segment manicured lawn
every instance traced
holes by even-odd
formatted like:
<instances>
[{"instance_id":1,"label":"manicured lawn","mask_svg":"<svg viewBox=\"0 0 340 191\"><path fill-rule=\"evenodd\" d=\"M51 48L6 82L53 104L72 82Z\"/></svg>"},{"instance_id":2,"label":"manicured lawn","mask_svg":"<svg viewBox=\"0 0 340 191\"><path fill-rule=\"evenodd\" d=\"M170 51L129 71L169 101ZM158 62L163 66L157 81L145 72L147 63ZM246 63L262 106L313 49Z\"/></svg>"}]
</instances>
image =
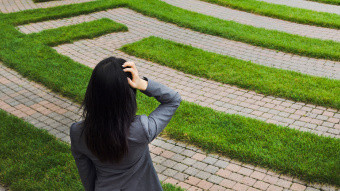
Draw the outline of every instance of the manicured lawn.
<instances>
[{"instance_id":1,"label":"manicured lawn","mask_svg":"<svg viewBox=\"0 0 340 191\"><path fill-rule=\"evenodd\" d=\"M8 28L12 24L16 25L52 19L62 18L84 14L119 7L126 7L142 13L148 16L155 17L163 21L173 23L179 26L189 28L193 30L229 39L243 42L262 47L295 54L317 58L321 58L340 61L340 43L332 41L315 39L276 31L263 29L237 23L232 21L228 21L181 9L156 0L122 0L112 1L104 0L97 2L91 2L45 9L29 10L0 16L0 19L7 25L2 27Z\"/></svg>"},{"instance_id":2,"label":"manicured lawn","mask_svg":"<svg viewBox=\"0 0 340 191\"><path fill-rule=\"evenodd\" d=\"M71 43L79 39L89 38L90 39L106 34L114 32L119 32L128 31L128 29L124 24L117 23L110 19L105 18L97 20L83 23L71 26L60 27L55 29L45 30L41 32L37 33L33 33L28 35L32 40L38 43L42 43L51 46L53 46L64 43Z\"/></svg>"},{"instance_id":3,"label":"manicured lawn","mask_svg":"<svg viewBox=\"0 0 340 191\"><path fill-rule=\"evenodd\" d=\"M298 23L318 26L339 29L340 27L340 15L336 14L329 13L323 12L318 12L306 9L298 8L282 5L269 3L261 1L253 0L202 0L204 1L236 9L248 12L280 19L294 22ZM340 3L340 1L336 0L318 0L321 1L337 3Z\"/></svg>"},{"instance_id":4,"label":"manicured lawn","mask_svg":"<svg viewBox=\"0 0 340 191\"><path fill-rule=\"evenodd\" d=\"M310 0L308 1L313 1L323 3L329 4L340 5L340 0Z\"/></svg>"},{"instance_id":5,"label":"manicured lawn","mask_svg":"<svg viewBox=\"0 0 340 191\"><path fill-rule=\"evenodd\" d=\"M292 100L340 109L340 81L307 75L296 72L258 65L253 63L226 56L204 51L200 49L166 40L156 37L150 37L123 47L120 49L129 54L185 72L193 75L198 76L228 84L236 85L240 87L268 95L287 98Z\"/></svg>"},{"instance_id":6,"label":"manicured lawn","mask_svg":"<svg viewBox=\"0 0 340 191\"><path fill-rule=\"evenodd\" d=\"M0 177L1 183L6 184L12 190L67 190L74 191L83 189L74 160L71 153L70 145L61 142L44 130L40 130L22 120L8 114L0 109L0 137L1 141L0 148L1 152L0 153ZM180 191L183 190L170 184L163 184L164 191Z\"/></svg>"}]
</instances>

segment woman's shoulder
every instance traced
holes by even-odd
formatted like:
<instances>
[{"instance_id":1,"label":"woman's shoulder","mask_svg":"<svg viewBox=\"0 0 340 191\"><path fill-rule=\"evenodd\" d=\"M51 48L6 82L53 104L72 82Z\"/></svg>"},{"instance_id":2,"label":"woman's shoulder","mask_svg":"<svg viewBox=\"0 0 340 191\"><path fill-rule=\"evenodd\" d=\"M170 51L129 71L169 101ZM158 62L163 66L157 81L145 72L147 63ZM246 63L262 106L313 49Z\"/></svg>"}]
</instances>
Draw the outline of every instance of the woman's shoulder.
<instances>
[{"instance_id":1,"label":"woman's shoulder","mask_svg":"<svg viewBox=\"0 0 340 191\"><path fill-rule=\"evenodd\" d=\"M82 125L83 121L78 121L80 122L76 122L71 125L70 130L70 135L71 137L77 135L81 134L82 130Z\"/></svg>"}]
</instances>

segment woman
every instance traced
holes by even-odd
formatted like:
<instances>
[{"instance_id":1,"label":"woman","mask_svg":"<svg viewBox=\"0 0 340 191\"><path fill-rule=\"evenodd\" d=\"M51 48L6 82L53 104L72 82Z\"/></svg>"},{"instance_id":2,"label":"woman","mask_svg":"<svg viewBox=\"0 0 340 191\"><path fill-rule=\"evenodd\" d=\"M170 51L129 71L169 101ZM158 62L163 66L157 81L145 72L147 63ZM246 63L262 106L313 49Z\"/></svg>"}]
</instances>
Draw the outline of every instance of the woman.
<instances>
[{"instance_id":1,"label":"woman","mask_svg":"<svg viewBox=\"0 0 340 191\"><path fill-rule=\"evenodd\" d=\"M76 123L72 124L70 131L71 143L71 150L77 166L79 174L86 191L91 190L103 190L107 191L120 190L143 191L162 190L157 174L153 166L149 151L148 145L167 125L181 102L181 98L179 94L167 87L152 80L142 79L139 76L135 64L118 58L110 57L100 62L94 69L88 85L83 104L84 111L83 114L84 120ZM161 104L148 116L144 115L136 115L137 106L136 101L136 88L148 96L156 98Z\"/></svg>"}]
</instances>

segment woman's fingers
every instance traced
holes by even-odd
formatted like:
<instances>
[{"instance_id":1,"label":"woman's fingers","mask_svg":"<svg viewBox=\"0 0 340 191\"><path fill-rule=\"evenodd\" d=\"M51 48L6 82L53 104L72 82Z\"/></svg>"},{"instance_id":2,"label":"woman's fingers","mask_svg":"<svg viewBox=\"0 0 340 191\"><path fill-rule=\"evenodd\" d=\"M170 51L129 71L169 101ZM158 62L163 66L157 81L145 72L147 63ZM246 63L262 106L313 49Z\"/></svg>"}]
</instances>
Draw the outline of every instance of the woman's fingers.
<instances>
[{"instance_id":1,"label":"woman's fingers","mask_svg":"<svg viewBox=\"0 0 340 191\"><path fill-rule=\"evenodd\" d=\"M127 78L128 82L128 83L132 88L136 88L136 83L135 83L129 78Z\"/></svg>"},{"instance_id":2,"label":"woman's fingers","mask_svg":"<svg viewBox=\"0 0 340 191\"><path fill-rule=\"evenodd\" d=\"M138 75L138 71L134 70L136 69L130 68L126 68L122 71L126 72L130 72L132 76L132 81L135 81L139 76Z\"/></svg>"},{"instance_id":3,"label":"woman's fingers","mask_svg":"<svg viewBox=\"0 0 340 191\"><path fill-rule=\"evenodd\" d=\"M125 62L123 65L123 67L128 67L128 66L134 69L136 69L135 63L131 61L127 61L129 62Z\"/></svg>"}]
</instances>

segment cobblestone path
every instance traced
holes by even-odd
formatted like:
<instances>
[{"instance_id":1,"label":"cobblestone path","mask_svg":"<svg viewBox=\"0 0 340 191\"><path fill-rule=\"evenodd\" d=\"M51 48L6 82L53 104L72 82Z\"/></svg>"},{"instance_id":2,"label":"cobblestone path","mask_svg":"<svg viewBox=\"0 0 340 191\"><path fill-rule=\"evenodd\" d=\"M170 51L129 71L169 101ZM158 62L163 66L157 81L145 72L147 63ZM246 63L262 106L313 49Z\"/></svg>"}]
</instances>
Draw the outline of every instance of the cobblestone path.
<instances>
[{"instance_id":1,"label":"cobblestone path","mask_svg":"<svg viewBox=\"0 0 340 191\"><path fill-rule=\"evenodd\" d=\"M297 7L299 8L312 10L320 12L326 12L331 13L340 14L340 6L333 5L321 3L305 0L259 0L257 1L262 1L270 3L277 4L286 5L292 7Z\"/></svg>"},{"instance_id":2,"label":"cobblestone path","mask_svg":"<svg viewBox=\"0 0 340 191\"><path fill-rule=\"evenodd\" d=\"M26 34L43 30L85 22L103 18L109 18L115 21L126 25L130 31L109 34L93 39L79 41L54 47L59 53L65 55L78 62L93 68L102 59L109 56L115 56L135 61L141 74L169 86L179 92L184 100L227 113L235 113L272 123L284 125L302 131L308 131L316 133L322 136L329 136L340 138L340 112L336 110L264 95L186 74L151 62L128 55L118 50L122 45L134 42L150 36L155 36L186 44L190 44L195 47L245 60L250 60L258 64L300 72L313 75L340 79L340 62L336 62L319 59L314 59L257 47L246 44L196 32L150 18L125 8L120 8L71 18L19 26L19 30ZM241 163L236 160L215 155L208 155L195 147L163 138L158 138L150 144L151 153L155 167L161 180L192 190L245 190L249 191L262 190L274 191L289 190L302 190L307 191L322 190L335 190L335 187L315 184L311 185L297 179L281 175L268 170ZM80 119L79 105L49 90L43 86L27 80L14 71L6 67L0 63L0 109L4 110L19 117L41 129L45 129L61 140L70 143L69 128L70 124ZM7 12L23 10L17 6L24 1L0 0L0 9L3 13L5 4ZM46 7L55 5L46 3ZM38 7L44 4L33 4ZM5 189L0 186L0 191Z\"/></svg>"},{"instance_id":3,"label":"cobblestone path","mask_svg":"<svg viewBox=\"0 0 340 191\"><path fill-rule=\"evenodd\" d=\"M231 20L236 22L261 28L269 29L274 30L281 31L302 36L305 36L313 38L317 38L327 40L332 40L340 42L340 30L319 27L301 24L296 23L273 18L264 16L257 15L217 5L197 0L188 0L184 1L180 0L161 0L167 3L181 8L200 13L208 15L219 18L225 20Z\"/></svg>"}]
</instances>

